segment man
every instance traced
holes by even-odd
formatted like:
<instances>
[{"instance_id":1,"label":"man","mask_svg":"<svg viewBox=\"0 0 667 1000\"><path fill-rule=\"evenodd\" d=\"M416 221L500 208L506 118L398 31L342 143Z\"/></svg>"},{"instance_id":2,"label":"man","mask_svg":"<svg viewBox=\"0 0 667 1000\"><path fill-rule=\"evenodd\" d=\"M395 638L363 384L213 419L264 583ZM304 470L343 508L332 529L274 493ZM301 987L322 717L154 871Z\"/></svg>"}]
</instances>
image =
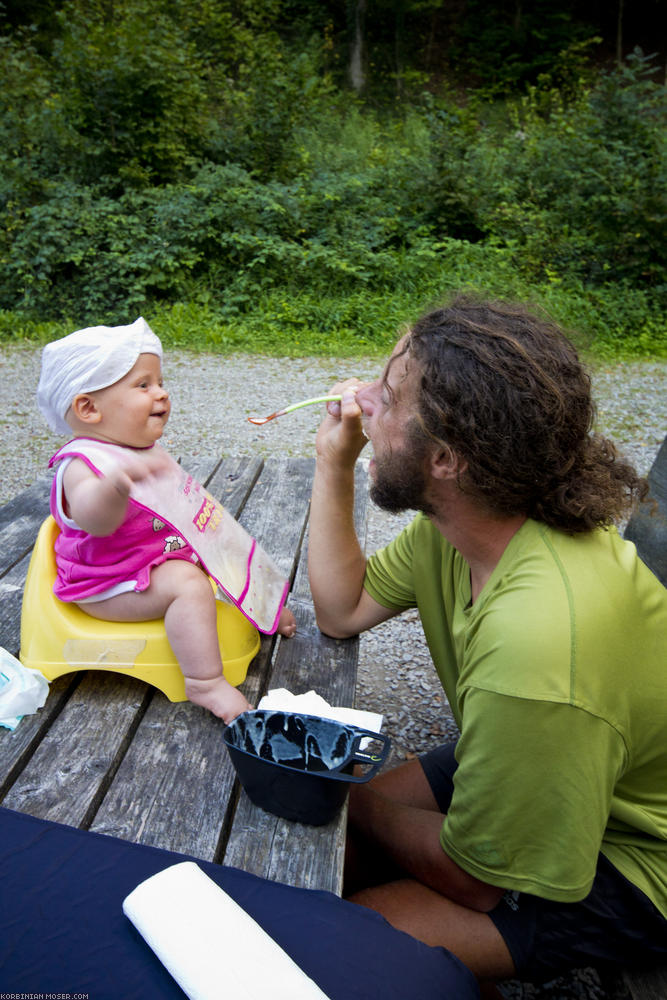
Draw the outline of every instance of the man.
<instances>
[{"instance_id":1,"label":"man","mask_svg":"<svg viewBox=\"0 0 667 1000\"><path fill-rule=\"evenodd\" d=\"M570 342L553 324L519 307L460 298L422 318L400 339L379 380L369 385L345 382L341 404L332 404L318 433L309 548L310 581L320 629L336 637L350 636L417 606L430 651L461 733L456 747L440 748L356 788L350 803L348 897L383 913L392 924L429 943L450 948L482 979L550 979L567 969L589 965L645 963L667 957L667 592L612 527L645 492L645 484L605 439L590 432L594 414L589 381ZM416 518L392 543L366 560L355 536L352 513L354 464L368 438L373 446L371 498L387 511L418 510Z\"/></svg>"}]
</instances>

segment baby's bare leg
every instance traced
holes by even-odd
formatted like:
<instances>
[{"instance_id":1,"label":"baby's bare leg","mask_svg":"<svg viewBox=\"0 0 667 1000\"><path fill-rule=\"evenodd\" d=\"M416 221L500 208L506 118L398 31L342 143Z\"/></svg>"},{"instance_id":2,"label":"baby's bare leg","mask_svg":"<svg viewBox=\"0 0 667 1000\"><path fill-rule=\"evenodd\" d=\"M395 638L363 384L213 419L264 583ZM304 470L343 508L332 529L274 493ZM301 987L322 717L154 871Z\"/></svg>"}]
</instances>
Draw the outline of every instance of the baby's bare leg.
<instances>
[{"instance_id":1,"label":"baby's bare leg","mask_svg":"<svg viewBox=\"0 0 667 1000\"><path fill-rule=\"evenodd\" d=\"M227 722L251 707L241 692L228 683L223 676L218 640L215 597L208 578L199 567L183 560L170 560L153 569L149 587L141 593L132 592L121 594L103 601L79 605L86 613L99 619L111 621L141 621L164 617L167 636L184 675L186 695L193 702L207 708Z\"/></svg>"}]
</instances>

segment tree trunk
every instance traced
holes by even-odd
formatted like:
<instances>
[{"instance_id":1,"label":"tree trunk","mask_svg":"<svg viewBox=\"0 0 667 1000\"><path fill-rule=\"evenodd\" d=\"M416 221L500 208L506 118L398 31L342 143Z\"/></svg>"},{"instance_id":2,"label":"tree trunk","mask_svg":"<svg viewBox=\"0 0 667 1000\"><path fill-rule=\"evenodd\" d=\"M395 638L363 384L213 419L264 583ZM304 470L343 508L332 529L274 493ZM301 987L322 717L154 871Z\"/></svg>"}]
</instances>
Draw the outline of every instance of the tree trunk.
<instances>
[{"instance_id":1,"label":"tree trunk","mask_svg":"<svg viewBox=\"0 0 667 1000\"><path fill-rule=\"evenodd\" d=\"M349 67L348 72L351 85L359 94L363 89L366 82L364 67L364 23L366 8L366 0L356 0L354 7L354 24Z\"/></svg>"},{"instance_id":2,"label":"tree trunk","mask_svg":"<svg viewBox=\"0 0 667 1000\"><path fill-rule=\"evenodd\" d=\"M399 100L403 95L403 69L402 46L402 40L404 28L404 14L403 7L399 6L396 11L395 24L395 54L396 76L396 93Z\"/></svg>"}]
</instances>

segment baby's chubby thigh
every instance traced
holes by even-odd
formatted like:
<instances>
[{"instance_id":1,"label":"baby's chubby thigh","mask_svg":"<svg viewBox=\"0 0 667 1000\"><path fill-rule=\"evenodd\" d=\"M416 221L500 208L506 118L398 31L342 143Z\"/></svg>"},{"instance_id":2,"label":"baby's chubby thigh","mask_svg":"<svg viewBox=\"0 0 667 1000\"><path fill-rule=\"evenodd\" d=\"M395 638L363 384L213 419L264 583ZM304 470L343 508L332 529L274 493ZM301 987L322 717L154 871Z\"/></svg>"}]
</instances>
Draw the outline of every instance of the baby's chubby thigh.
<instances>
[{"instance_id":1,"label":"baby's chubby thigh","mask_svg":"<svg viewBox=\"0 0 667 1000\"><path fill-rule=\"evenodd\" d=\"M86 613L101 620L116 621L143 621L174 616L169 613L176 607L177 618L186 617L194 624L215 620L216 614L215 597L209 578L200 566L188 560L172 558L152 568L148 587L141 591L128 591L101 601L79 605Z\"/></svg>"},{"instance_id":2,"label":"baby's chubby thigh","mask_svg":"<svg viewBox=\"0 0 667 1000\"><path fill-rule=\"evenodd\" d=\"M148 590L155 605L163 608L167 636L186 676L200 673L200 669L194 670L185 667L199 661L210 664L209 668L203 672L210 675L211 669L216 675L222 672L218 639L216 598L209 577L198 564L181 559L173 558L153 568Z\"/></svg>"},{"instance_id":3,"label":"baby's chubby thigh","mask_svg":"<svg viewBox=\"0 0 667 1000\"><path fill-rule=\"evenodd\" d=\"M162 614L167 618L177 608L177 615L194 624L205 624L215 627L216 617L216 602L214 590L208 576L199 564L183 559L171 558L152 569L149 587L144 591L154 605L163 608Z\"/></svg>"}]
</instances>

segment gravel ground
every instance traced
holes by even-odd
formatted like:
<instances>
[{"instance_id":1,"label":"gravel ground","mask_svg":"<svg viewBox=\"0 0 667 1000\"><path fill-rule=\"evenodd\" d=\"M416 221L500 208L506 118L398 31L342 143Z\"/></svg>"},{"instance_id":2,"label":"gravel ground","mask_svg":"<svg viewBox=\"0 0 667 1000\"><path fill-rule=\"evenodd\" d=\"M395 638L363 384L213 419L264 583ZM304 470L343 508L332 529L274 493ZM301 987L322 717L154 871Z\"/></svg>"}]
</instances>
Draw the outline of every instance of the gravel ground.
<instances>
[{"instance_id":1,"label":"gravel ground","mask_svg":"<svg viewBox=\"0 0 667 1000\"><path fill-rule=\"evenodd\" d=\"M265 415L289 403L323 393L341 377L375 378L381 365L373 359L310 358L282 360L245 356L221 357L172 351L164 361L165 378L172 397L172 416L162 442L175 454L205 455L209 454L312 455L322 408L310 407L256 429L245 418ZM411 611L362 636L357 705L383 713L393 743L392 762L409 759L458 732L431 665L418 617ZM592 370L600 430L611 436L642 473L646 475L667 431L667 362L622 362ZM33 400L39 373L39 351L28 347L0 345L0 457L3 465L0 498L2 504L45 472L49 456L63 443L46 426ZM625 1000L626 992L615 982L602 983L594 970L585 970L538 988L516 982L502 987L505 997L519 1000ZM372 507L367 538L368 552L389 540L410 517L388 515Z\"/></svg>"}]
</instances>

